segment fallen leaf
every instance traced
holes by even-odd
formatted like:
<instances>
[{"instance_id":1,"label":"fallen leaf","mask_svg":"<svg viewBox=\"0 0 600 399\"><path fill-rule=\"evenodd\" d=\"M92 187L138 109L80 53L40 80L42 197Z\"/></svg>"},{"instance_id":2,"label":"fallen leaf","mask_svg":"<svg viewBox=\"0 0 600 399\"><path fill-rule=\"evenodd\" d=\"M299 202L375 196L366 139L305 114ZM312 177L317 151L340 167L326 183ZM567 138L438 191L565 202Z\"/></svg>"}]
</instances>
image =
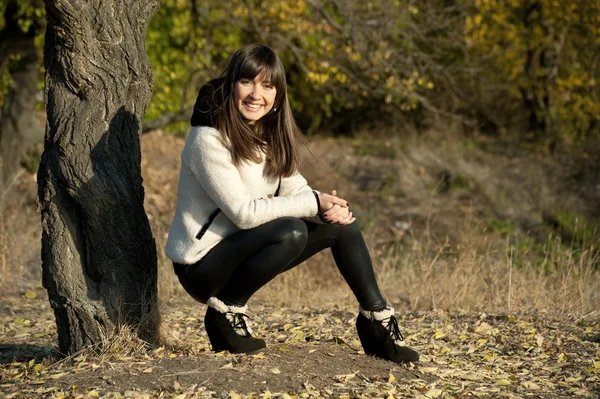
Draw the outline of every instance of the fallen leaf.
<instances>
[{"instance_id":1,"label":"fallen leaf","mask_svg":"<svg viewBox=\"0 0 600 399\"><path fill-rule=\"evenodd\" d=\"M541 347L544 341L544 337L540 334L539 333L535 335L536 341L538 347Z\"/></svg>"},{"instance_id":2,"label":"fallen leaf","mask_svg":"<svg viewBox=\"0 0 600 399\"><path fill-rule=\"evenodd\" d=\"M496 386L507 386L511 385L511 384L510 380L504 379L499 379L501 380L497 380L495 383Z\"/></svg>"},{"instance_id":3,"label":"fallen leaf","mask_svg":"<svg viewBox=\"0 0 600 399\"><path fill-rule=\"evenodd\" d=\"M230 369L234 369L233 365L231 362L221 367L220 368L220 369L225 370Z\"/></svg>"},{"instance_id":4,"label":"fallen leaf","mask_svg":"<svg viewBox=\"0 0 600 399\"><path fill-rule=\"evenodd\" d=\"M437 372L439 368L437 367L420 367L419 370L426 373L433 373Z\"/></svg>"},{"instance_id":5,"label":"fallen leaf","mask_svg":"<svg viewBox=\"0 0 600 399\"><path fill-rule=\"evenodd\" d=\"M275 374L279 374L282 372L277 368L273 368L269 371L272 373Z\"/></svg>"},{"instance_id":6,"label":"fallen leaf","mask_svg":"<svg viewBox=\"0 0 600 399\"><path fill-rule=\"evenodd\" d=\"M29 290L24 293L24 297L28 299L36 299L37 297L37 293L33 291Z\"/></svg>"},{"instance_id":7,"label":"fallen leaf","mask_svg":"<svg viewBox=\"0 0 600 399\"><path fill-rule=\"evenodd\" d=\"M425 396L428 398L436 398L438 397L442 394L442 390L437 388L432 388L425 393Z\"/></svg>"},{"instance_id":8,"label":"fallen leaf","mask_svg":"<svg viewBox=\"0 0 600 399\"><path fill-rule=\"evenodd\" d=\"M533 382L529 381L524 381L522 385L526 388L532 390L539 390L540 388L538 385Z\"/></svg>"},{"instance_id":9,"label":"fallen leaf","mask_svg":"<svg viewBox=\"0 0 600 399\"><path fill-rule=\"evenodd\" d=\"M388 382L391 383L396 382L397 380L395 376L394 376L390 371L389 376Z\"/></svg>"}]
</instances>

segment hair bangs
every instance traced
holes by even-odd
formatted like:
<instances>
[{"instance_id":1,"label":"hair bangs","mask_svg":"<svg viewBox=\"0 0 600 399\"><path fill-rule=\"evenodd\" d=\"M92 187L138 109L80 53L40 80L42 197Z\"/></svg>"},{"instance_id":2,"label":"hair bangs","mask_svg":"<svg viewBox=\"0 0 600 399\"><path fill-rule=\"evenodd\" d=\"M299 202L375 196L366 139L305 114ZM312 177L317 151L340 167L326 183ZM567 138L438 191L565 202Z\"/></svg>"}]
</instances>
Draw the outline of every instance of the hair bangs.
<instances>
[{"instance_id":1,"label":"hair bangs","mask_svg":"<svg viewBox=\"0 0 600 399\"><path fill-rule=\"evenodd\" d=\"M285 73L283 65L273 50L265 46L261 46L252 50L248 56L242 58L237 75L234 77L235 81L242 79L248 79L252 80L258 76L262 77L263 81L267 81L274 85L279 90L285 89Z\"/></svg>"}]
</instances>

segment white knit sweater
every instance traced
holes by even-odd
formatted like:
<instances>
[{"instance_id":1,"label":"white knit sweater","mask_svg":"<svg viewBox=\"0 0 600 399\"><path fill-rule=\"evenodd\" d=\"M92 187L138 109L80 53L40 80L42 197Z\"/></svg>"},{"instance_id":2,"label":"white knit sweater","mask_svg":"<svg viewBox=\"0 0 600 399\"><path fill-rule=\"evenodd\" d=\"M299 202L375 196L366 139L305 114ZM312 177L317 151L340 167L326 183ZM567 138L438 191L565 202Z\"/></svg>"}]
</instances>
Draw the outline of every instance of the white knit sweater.
<instances>
[{"instance_id":1,"label":"white knit sweater","mask_svg":"<svg viewBox=\"0 0 600 399\"><path fill-rule=\"evenodd\" d=\"M240 230L252 228L281 217L288 216L301 218L314 217L318 212L317 201L313 192L302 175L297 173L288 178L282 178L278 197L273 197L279 184L279 179L266 176L264 156L262 164L246 161L237 166L233 163L230 151L222 142L222 135L215 128L198 126L192 128L181 156L181 164L176 211L170 230L166 247L166 254L172 261L182 264L192 264L198 261L224 238Z\"/></svg>"}]
</instances>

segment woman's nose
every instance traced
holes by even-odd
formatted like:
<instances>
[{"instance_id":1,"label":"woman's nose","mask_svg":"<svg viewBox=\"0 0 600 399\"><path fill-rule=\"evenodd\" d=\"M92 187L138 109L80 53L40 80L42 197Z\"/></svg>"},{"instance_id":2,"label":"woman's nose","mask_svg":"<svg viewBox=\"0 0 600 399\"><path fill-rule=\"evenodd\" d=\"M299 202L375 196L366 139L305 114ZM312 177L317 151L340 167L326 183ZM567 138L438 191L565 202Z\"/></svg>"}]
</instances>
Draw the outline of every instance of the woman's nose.
<instances>
[{"instance_id":1,"label":"woman's nose","mask_svg":"<svg viewBox=\"0 0 600 399\"><path fill-rule=\"evenodd\" d=\"M260 99L262 97L263 91L261 87L257 85L256 84L253 88L253 91L251 92L251 96L256 99Z\"/></svg>"}]
</instances>

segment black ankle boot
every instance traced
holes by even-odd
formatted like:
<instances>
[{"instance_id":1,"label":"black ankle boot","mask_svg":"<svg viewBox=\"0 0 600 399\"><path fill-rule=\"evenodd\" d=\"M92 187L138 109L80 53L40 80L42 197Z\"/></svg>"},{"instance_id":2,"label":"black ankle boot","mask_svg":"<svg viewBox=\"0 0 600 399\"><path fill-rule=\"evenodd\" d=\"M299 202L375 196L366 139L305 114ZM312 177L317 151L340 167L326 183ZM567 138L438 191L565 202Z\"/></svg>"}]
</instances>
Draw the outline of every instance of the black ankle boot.
<instances>
[{"instance_id":1,"label":"black ankle boot","mask_svg":"<svg viewBox=\"0 0 600 399\"><path fill-rule=\"evenodd\" d=\"M366 354L389 360L396 363L403 363L416 362L420 359L417 352L408 347L403 345L403 337L399 330L393 307L389 307L381 311L366 311L361 308L356 323L357 331L362 345Z\"/></svg>"},{"instance_id":2,"label":"black ankle boot","mask_svg":"<svg viewBox=\"0 0 600 399\"><path fill-rule=\"evenodd\" d=\"M232 353L241 353L252 354L260 352L264 350L266 346L265 341L261 339L252 337L252 331L245 321L247 306L239 307L226 305L217 298L212 297L207 301L208 307L204 320L206 330L214 351L218 352L227 350Z\"/></svg>"}]
</instances>

